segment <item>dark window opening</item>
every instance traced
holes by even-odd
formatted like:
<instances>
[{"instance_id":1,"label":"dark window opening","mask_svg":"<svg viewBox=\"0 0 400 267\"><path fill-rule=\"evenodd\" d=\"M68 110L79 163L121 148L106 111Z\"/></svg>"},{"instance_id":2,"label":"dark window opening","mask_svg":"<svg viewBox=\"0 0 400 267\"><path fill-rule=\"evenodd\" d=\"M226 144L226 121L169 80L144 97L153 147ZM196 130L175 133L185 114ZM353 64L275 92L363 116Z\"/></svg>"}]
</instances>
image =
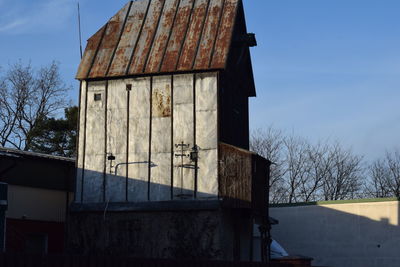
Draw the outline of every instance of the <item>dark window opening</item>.
<instances>
[{"instance_id":1,"label":"dark window opening","mask_svg":"<svg viewBox=\"0 0 400 267\"><path fill-rule=\"evenodd\" d=\"M41 233L31 233L26 236L25 243L25 253L32 254L47 254L48 248L48 238L47 234Z\"/></svg>"},{"instance_id":2,"label":"dark window opening","mask_svg":"<svg viewBox=\"0 0 400 267\"><path fill-rule=\"evenodd\" d=\"M94 96L94 101L101 101L101 93L95 93Z\"/></svg>"}]
</instances>

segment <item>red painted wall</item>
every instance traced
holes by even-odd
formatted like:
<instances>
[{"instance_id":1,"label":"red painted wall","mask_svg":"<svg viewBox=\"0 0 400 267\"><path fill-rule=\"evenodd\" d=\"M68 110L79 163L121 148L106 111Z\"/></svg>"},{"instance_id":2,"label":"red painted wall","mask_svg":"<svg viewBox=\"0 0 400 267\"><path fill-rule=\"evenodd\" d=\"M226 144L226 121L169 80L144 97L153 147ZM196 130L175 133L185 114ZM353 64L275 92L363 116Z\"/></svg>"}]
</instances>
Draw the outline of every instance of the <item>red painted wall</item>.
<instances>
[{"instance_id":1,"label":"red painted wall","mask_svg":"<svg viewBox=\"0 0 400 267\"><path fill-rule=\"evenodd\" d=\"M27 236L34 233L47 234L48 238L48 254L56 254L64 252L64 223L56 222L35 221L31 220L19 219L14 219L6 218L6 252L25 252L25 245Z\"/></svg>"}]
</instances>

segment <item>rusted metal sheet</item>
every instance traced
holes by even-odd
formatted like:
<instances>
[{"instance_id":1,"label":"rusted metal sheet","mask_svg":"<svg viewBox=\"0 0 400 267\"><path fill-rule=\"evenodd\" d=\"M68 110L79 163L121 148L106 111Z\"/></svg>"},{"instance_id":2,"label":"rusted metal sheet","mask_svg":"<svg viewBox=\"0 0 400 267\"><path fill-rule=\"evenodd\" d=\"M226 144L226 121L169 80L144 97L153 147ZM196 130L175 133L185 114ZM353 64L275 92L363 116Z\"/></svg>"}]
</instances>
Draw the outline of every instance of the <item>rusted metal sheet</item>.
<instances>
[{"instance_id":1,"label":"rusted metal sheet","mask_svg":"<svg viewBox=\"0 0 400 267\"><path fill-rule=\"evenodd\" d=\"M225 68L227 58L231 44L239 0L143 0L129 3L121 10L98 32L90 38L78 71L77 79L119 77L132 75L179 72L198 70L221 69Z\"/></svg>"},{"instance_id":2,"label":"rusted metal sheet","mask_svg":"<svg viewBox=\"0 0 400 267\"><path fill-rule=\"evenodd\" d=\"M121 34L126 16L130 6L130 3L128 3L108 22L107 27L99 48L94 62L90 72L89 76L94 78L101 77L105 77L107 73L108 67L113 56L115 50L118 44Z\"/></svg>"},{"instance_id":3,"label":"rusted metal sheet","mask_svg":"<svg viewBox=\"0 0 400 267\"><path fill-rule=\"evenodd\" d=\"M154 42L151 48L145 71L147 73L153 73L158 72L160 67L161 61L163 57L174 22L178 3L178 0L170 0L165 2L164 10L161 16L158 29L155 37Z\"/></svg>"},{"instance_id":4,"label":"rusted metal sheet","mask_svg":"<svg viewBox=\"0 0 400 267\"><path fill-rule=\"evenodd\" d=\"M156 33L159 20L166 0L152 0L150 4L149 10L143 28L141 35L139 37L137 45L132 58L132 62L129 69L128 74L139 74L144 73L146 61L151 48L153 44L154 37Z\"/></svg>"},{"instance_id":5,"label":"rusted metal sheet","mask_svg":"<svg viewBox=\"0 0 400 267\"><path fill-rule=\"evenodd\" d=\"M201 34L206 16L207 15L208 5L210 0L197 0L194 7L192 16L186 38L183 46L178 64L177 70L183 71L184 70L192 69L192 68L196 54L197 49L199 40L201 38Z\"/></svg>"},{"instance_id":6,"label":"rusted metal sheet","mask_svg":"<svg viewBox=\"0 0 400 267\"><path fill-rule=\"evenodd\" d=\"M91 69L91 66L103 36L105 30L107 25L105 25L99 30L90 38L89 38L87 46L80 64L78 70L76 77L77 79L81 80L89 77L88 74Z\"/></svg>"},{"instance_id":7,"label":"rusted metal sheet","mask_svg":"<svg viewBox=\"0 0 400 267\"><path fill-rule=\"evenodd\" d=\"M221 21L221 12L223 9L224 4L224 0L215 0L210 3L207 17L204 26L199 46L197 53L195 62L194 69L208 69L210 62L210 58L213 50L220 21Z\"/></svg>"},{"instance_id":8,"label":"rusted metal sheet","mask_svg":"<svg viewBox=\"0 0 400 267\"><path fill-rule=\"evenodd\" d=\"M250 208L252 199L252 159L253 153L224 143L219 143L219 196L223 198L229 205L238 208ZM264 190L261 187L260 190Z\"/></svg>"},{"instance_id":9,"label":"rusted metal sheet","mask_svg":"<svg viewBox=\"0 0 400 267\"><path fill-rule=\"evenodd\" d=\"M121 39L119 43L113 60L109 71L108 76L121 76L125 75L132 55L134 49L140 33L140 30L144 21L149 3L149 0L139 1L133 2L122 34Z\"/></svg>"},{"instance_id":10,"label":"rusted metal sheet","mask_svg":"<svg viewBox=\"0 0 400 267\"><path fill-rule=\"evenodd\" d=\"M174 24L164 57L162 63L161 67L160 72L171 72L175 71L178 62L180 51L182 47L183 41L185 40L185 36L189 23L189 21L195 0L181 0L176 16Z\"/></svg>"},{"instance_id":11,"label":"rusted metal sheet","mask_svg":"<svg viewBox=\"0 0 400 267\"><path fill-rule=\"evenodd\" d=\"M226 63L227 61L228 51L232 41L233 30L234 28L239 1L235 0L225 0L224 11L223 9L220 26L215 44L213 56L210 66L211 69L216 69L225 68Z\"/></svg>"}]
</instances>

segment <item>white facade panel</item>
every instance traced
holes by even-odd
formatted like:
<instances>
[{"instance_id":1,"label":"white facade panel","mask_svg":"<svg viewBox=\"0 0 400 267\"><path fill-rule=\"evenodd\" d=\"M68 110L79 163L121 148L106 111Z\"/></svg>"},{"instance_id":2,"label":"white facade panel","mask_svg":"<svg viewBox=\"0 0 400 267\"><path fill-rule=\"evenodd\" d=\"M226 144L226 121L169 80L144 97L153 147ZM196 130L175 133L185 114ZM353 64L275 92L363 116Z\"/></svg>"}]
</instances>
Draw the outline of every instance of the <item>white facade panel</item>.
<instances>
[{"instance_id":1,"label":"white facade panel","mask_svg":"<svg viewBox=\"0 0 400 267\"><path fill-rule=\"evenodd\" d=\"M150 201L164 201L171 200L171 152L165 153L151 153L152 162L156 165L151 168L150 195Z\"/></svg>"},{"instance_id":2,"label":"white facade panel","mask_svg":"<svg viewBox=\"0 0 400 267\"><path fill-rule=\"evenodd\" d=\"M141 153L129 153L129 162L135 163L128 165L129 170L128 171L129 176L128 183L128 201L137 202L142 202L148 200L148 186L149 164L143 162L147 162L149 154L150 153L146 152Z\"/></svg>"},{"instance_id":3,"label":"white facade panel","mask_svg":"<svg viewBox=\"0 0 400 267\"><path fill-rule=\"evenodd\" d=\"M173 79L174 81L174 86L173 99L174 105L177 104L177 105L182 104L192 104L193 102L193 79L194 75L192 74L183 74L181 75L174 75Z\"/></svg>"},{"instance_id":4,"label":"white facade panel","mask_svg":"<svg viewBox=\"0 0 400 267\"><path fill-rule=\"evenodd\" d=\"M107 99L107 155L111 154L115 156L113 174L107 173L106 178L106 201L117 202L121 202L126 200L126 179L127 145L127 109L128 93L126 89L126 85L125 80L112 80L114 81L109 81Z\"/></svg>"},{"instance_id":5,"label":"white facade panel","mask_svg":"<svg viewBox=\"0 0 400 267\"><path fill-rule=\"evenodd\" d=\"M217 119L217 110L211 110L209 111L196 111L196 142L200 149L217 149L218 144Z\"/></svg>"},{"instance_id":6,"label":"white facade panel","mask_svg":"<svg viewBox=\"0 0 400 267\"><path fill-rule=\"evenodd\" d=\"M217 106L218 100L217 95L217 74L215 73L196 74L196 142L199 148L198 175L197 187L198 191L197 197L200 199L208 199L218 197L218 117Z\"/></svg>"},{"instance_id":7,"label":"white facade panel","mask_svg":"<svg viewBox=\"0 0 400 267\"><path fill-rule=\"evenodd\" d=\"M148 162L149 158L150 114L150 77L126 80L128 81L126 82L132 84L132 89L130 93L129 109L129 155L128 162L133 164L128 164L128 201L139 202L148 200L148 186L149 164L143 162Z\"/></svg>"},{"instance_id":8,"label":"white facade panel","mask_svg":"<svg viewBox=\"0 0 400 267\"><path fill-rule=\"evenodd\" d=\"M198 165L199 166L198 171L198 190L197 197L200 199L215 199L218 195L218 156L217 149L213 149L209 150L200 150L199 155L200 159Z\"/></svg>"},{"instance_id":9,"label":"white facade panel","mask_svg":"<svg viewBox=\"0 0 400 267\"><path fill-rule=\"evenodd\" d=\"M186 75L178 75L174 76L173 103L173 147L174 151L173 166L173 185L174 189L173 194L175 199L185 199L194 197L194 181L195 175L194 162L188 157L191 150L194 146L194 124L193 81L194 74L190 74ZM186 156L178 156L182 154Z\"/></svg>"},{"instance_id":10,"label":"white facade panel","mask_svg":"<svg viewBox=\"0 0 400 267\"><path fill-rule=\"evenodd\" d=\"M79 141L78 148L77 168L76 172L77 172L76 178L75 201L80 203L81 199L82 179L83 169L84 147L83 142L84 144L84 135L85 121L86 91L86 85L87 85L86 81L82 81L81 83L80 92L80 97L79 118L79 122L78 143Z\"/></svg>"},{"instance_id":11,"label":"white facade panel","mask_svg":"<svg viewBox=\"0 0 400 267\"><path fill-rule=\"evenodd\" d=\"M86 124L85 123L85 107L86 99L84 83L82 85L79 151L78 166L85 169L83 195L84 202L163 201L171 200L171 193L174 199L186 199L194 197L196 178L195 162L190 159L190 153L196 144L199 148L199 153L197 173L197 198L202 199L212 199L218 196L218 150L217 73L203 73L168 76L160 76L108 81L107 100L105 94L106 82L90 82L88 86ZM86 148L83 152L84 142L83 133L86 126ZM80 184L78 175L77 199L79 202ZM106 158L111 154L116 157L112 162ZM127 84L131 84L131 91L127 92ZM184 144L183 153L180 144ZM183 158L177 154L184 154Z\"/></svg>"},{"instance_id":12,"label":"white facade panel","mask_svg":"<svg viewBox=\"0 0 400 267\"><path fill-rule=\"evenodd\" d=\"M150 177L150 201L156 201L171 200L171 127L171 76L161 76L153 78L152 97L152 111L151 146L151 161L157 166L151 168Z\"/></svg>"},{"instance_id":13,"label":"white facade panel","mask_svg":"<svg viewBox=\"0 0 400 267\"><path fill-rule=\"evenodd\" d=\"M86 142L85 149L84 181L83 196L83 202L98 202L102 201L103 191L103 184L104 178L103 173L105 161L104 148L104 140L105 132L104 128L105 122L105 82L90 82L88 86L86 124L86 134L85 138Z\"/></svg>"},{"instance_id":14,"label":"white facade panel","mask_svg":"<svg viewBox=\"0 0 400 267\"><path fill-rule=\"evenodd\" d=\"M201 74L196 74L196 110L202 111L205 110L217 110L217 105L218 101L217 94L217 73L203 73Z\"/></svg>"},{"instance_id":15,"label":"white facade panel","mask_svg":"<svg viewBox=\"0 0 400 267\"><path fill-rule=\"evenodd\" d=\"M92 203L103 202L103 187L104 179L103 168L105 160L104 159L104 155L88 155L87 153L85 160L84 182L83 187L84 185L83 198L83 202ZM98 170L101 169L101 171Z\"/></svg>"}]
</instances>

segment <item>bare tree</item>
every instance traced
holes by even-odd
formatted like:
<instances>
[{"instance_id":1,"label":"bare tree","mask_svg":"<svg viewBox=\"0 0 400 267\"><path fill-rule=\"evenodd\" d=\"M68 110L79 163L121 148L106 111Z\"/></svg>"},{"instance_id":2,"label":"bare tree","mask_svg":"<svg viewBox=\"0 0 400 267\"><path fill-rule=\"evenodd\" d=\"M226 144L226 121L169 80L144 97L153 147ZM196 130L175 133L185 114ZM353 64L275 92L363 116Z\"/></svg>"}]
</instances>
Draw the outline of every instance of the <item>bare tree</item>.
<instances>
[{"instance_id":1,"label":"bare tree","mask_svg":"<svg viewBox=\"0 0 400 267\"><path fill-rule=\"evenodd\" d=\"M322 186L323 192L324 200L339 200L356 198L361 191L362 179L362 169L361 165L362 157L355 155L349 150L344 150L339 143L335 143L330 149L327 160L328 165L328 169L324 179L323 188Z\"/></svg>"},{"instance_id":2,"label":"bare tree","mask_svg":"<svg viewBox=\"0 0 400 267\"><path fill-rule=\"evenodd\" d=\"M315 201L321 199L321 195L320 190L322 188L324 180L329 170L330 166L328 158L329 146L319 143L313 146L309 146L309 149L306 151L307 155L308 166L307 171L307 175L303 176L300 185L300 200L304 202Z\"/></svg>"},{"instance_id":3,"label":"bare tree","mask_svg":"<svg viewBox=\"0 0 400 267\"><path fill-rule=\"evenodd\" d=\"M273 128L272 126L271 126L264 130L258 129L252 132L250 140L250 149L260 155L269 160L273 163L270 170L270 179L269 183L270 189L270 203L278 203L283 202L286 197L286 189L284 184L283 175L283 146L284 142L282 132Z\"/></svg>"},{"instance_id":4,"label":"bare tree","mask_svg":"<svg viewBox=\"0 0 400 267\"><path fill-rule=\"evenodd\" d=\"M285 156L284 163L285 168L284 175L288 190L287 195L287 202L290 203L299 201L301 186L306 181L308 180L308 175L310 168L310 163L308 160L308 154L310 150L310 146L308 142L304 139L298 137L290 136L284 139Z\"/></svg>"},{"instance_id":5,"label":"bare tree","mask_svg":"<svg viewBox=\"0 0 400 267\"><path fill-rule=\"evenodd\" d=\"M0 79L0 146L10 146L18 149L29 150L33 136L32 135L41 120L43 120L49 116L53 115L67 106L67 99L66 95L70 88L65 85L60 76L58 64L54 62L37 70L33 69L30 64L25 65L19 62L10 66L7 72Z\"/></svg>"},{"instance_id":6,"label":"bare tree","mask_svg":"<svg viewBox=\"0 0 400 267\"><path fill-rule=\"evenodd\" d=\"M379 159L373 162L369 168L370 175L371 179L369 186L367 187L368 191L374 197L400 197L400 150L396 149L391 152L386 152L385 159Z\"/></svg>"},{"instance_id":7,"label":"bare tree","mask_svg":"<svg viewBox=\"0 0 400 267\"><path fill-rule=\"evenodd\" d=\"M251 149L261 155L274 162L271 169L270 192L270 203L283 203L304 202L322 200L335 200L353 198L358 195L361 189L361 183L362 169L361 165L362 157L354 155L350 150L345 150L338 142L331 145L327 142L320 142L315 145L311 144L308 140L293 135L287 136L283 135L281 131L269 127L266 131L260 130L254 131L251 137Z\"/></svg>"}]
</instances>

